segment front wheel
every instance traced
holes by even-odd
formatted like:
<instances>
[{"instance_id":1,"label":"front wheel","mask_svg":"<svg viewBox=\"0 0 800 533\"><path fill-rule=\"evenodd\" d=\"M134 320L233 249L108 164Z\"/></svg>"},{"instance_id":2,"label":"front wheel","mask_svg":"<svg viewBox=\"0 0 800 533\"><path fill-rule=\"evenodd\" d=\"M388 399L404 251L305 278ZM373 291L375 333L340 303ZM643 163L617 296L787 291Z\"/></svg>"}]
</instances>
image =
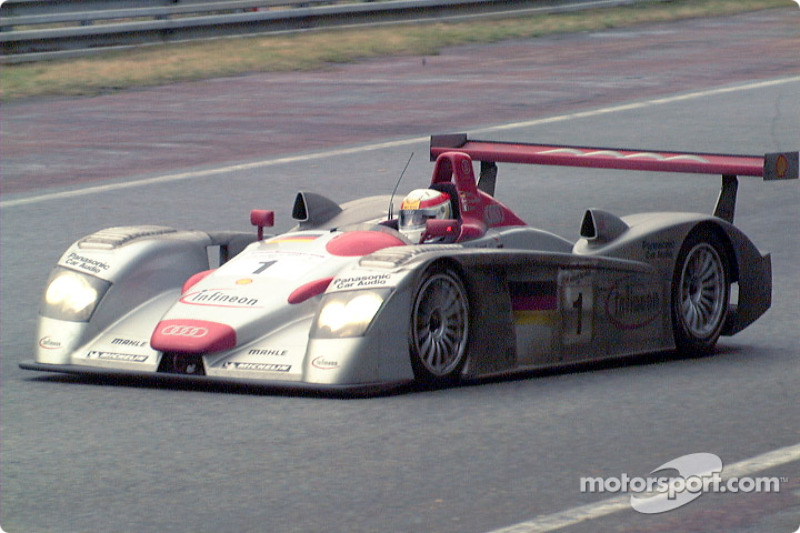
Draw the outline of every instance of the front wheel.
<instances>
[{"instance_id":1,"label":"front wheel","mask_svg":"<svg viewBox=\"0 0 800 533\"><path fill-rule=\"evenodd\" d=\"M456 272L451 269L433 269L424 276L416 292L411 312L410 348L412 365L418 379L429 382L440 382L456 379L465 362L469 325L469 306L467 294L462 281Z\"/></svg>"},{"instance_id":2,"label":"front wheel","mask_svg":"<svg viewBox=\"0 0 800 533\"><path fill-rule=\"evenodd\" d=\"M677 260L673 277L671 310L675 343L678 351L688 355L703 355L712 351L720 335L727 315L729 295L729 266L723 243L715 233L708 231L698 231L691 234L683 244Z\"/></svg>"}]
</instances>

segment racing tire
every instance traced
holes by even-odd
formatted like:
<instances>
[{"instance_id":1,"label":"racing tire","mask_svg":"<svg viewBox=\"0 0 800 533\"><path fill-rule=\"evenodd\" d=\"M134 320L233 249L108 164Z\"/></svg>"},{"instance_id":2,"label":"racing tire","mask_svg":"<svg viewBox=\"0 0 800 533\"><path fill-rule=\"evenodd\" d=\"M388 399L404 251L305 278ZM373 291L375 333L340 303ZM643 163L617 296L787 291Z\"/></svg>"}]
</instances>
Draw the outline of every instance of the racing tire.
<instances>
[{"instance_id":1,"label":"racing tire","mask_svg":"<svg viewBox=\"0 0 800 533\"><path fill-rule=\"evenodd\" d=\"M458 274L450 268L433 268L424 275L416 291L411 310L410 349L412 366L417 379L427 383L447 383L457 380L459 375L465 364L469 330L469 305L468 296L463 283Z\"/></svg>"},{"instance_id":2,"label":"racing tire","mask_svg":"<svg viewBox=\"0 0 800 533\"><path fill-rule=\"evenodd\" d=\"M671 293L671 315L676 349L681 355L699 356L711 353L721 333L727 316L730 288L730 270L724 245L718 235L712 231L701 229L690 234L684 242L679 253L674 272Z\"/></svg>"}]
</instances>

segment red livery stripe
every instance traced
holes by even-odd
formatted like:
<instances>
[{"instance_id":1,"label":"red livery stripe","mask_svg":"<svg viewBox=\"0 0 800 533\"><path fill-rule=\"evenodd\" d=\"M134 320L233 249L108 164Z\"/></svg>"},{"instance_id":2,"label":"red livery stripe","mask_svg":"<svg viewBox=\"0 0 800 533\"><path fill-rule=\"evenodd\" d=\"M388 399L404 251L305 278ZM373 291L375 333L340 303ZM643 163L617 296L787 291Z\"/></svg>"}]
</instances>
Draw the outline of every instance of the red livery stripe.
<instances>
[{"instance_id":1,"label":"red livery stripe","mask_svg":"<svg viewBox=\"0 0 800 533\"><path fill-rule=\"evenodd\" d=\"M520 295L516 296L512 296L512 311L529 311L552 310L557 310L557 297L554 295Z\"/></svg>"}]
</instances>

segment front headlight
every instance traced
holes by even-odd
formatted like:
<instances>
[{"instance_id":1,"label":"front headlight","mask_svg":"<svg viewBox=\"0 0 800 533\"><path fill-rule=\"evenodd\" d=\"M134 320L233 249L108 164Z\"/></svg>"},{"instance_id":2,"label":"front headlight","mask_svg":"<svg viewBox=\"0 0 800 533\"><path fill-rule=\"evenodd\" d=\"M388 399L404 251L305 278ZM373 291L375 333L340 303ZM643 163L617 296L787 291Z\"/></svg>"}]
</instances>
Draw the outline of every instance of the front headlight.
<instances>
[{"instance_id":1,"label":"front headlight","mask_svg":"<svg viewBox=\"0 0 800 533\"><path fill-rule=\"evenodd\" d=\"M85 322L89 320L97 304L111 285L110 283L92 276L63 268L57 267L51 274L43 296L40 312L43 316L56 319L77 322Z\"/></svg>"},{"instance_id":2,"label":"front headlight","mask_svg":"<svg viewBox=\"0 0 800 533\"><path fill-rule=\"evenodd\" d=\"M324 297L312 331L311 336L317 338L328 338L355 337L364 335L367 329L390 293L392 289L383 289L379 290L367 290L344 292L329 294Z\"/></svg>"}]
</instances>

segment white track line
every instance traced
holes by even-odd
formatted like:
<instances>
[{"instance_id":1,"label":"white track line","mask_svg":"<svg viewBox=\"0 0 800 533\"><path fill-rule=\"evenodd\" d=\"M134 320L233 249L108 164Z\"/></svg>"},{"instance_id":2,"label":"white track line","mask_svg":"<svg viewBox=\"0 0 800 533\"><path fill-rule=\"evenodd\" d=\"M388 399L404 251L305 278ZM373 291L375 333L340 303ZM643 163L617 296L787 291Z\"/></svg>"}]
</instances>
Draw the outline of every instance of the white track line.
<instances>
[{"instance_id":1,"label":"white track line","mask_svg":"<svg viewBox=\"0 0 800 533\"><path fill-rule=\"evenodd\" d=\"M490 532L492 533L541 533L553 531L590 520L601 518L626 509L631 509L629 494L623 494L598 502L576 507L548 515L541 515L529 521L523 522ZM725 465L722 472L723 478L741 477L800 460L800 444L780 448L730 465Z\"/></svg>"},{"instance_id":2,"label":"white track line","mask_svg":"<svg viewBox=\"0 0 800 533\"><path fill-rule=\"evenodd\" d=\"M190 171L119 183L101 185L68 191L46 194L10 200L0 201L0 208L7 208L109 192L137 187L175 182L184 180L217 176L233 172L257 169L278 165L310 161L382 149L395 148L428 141L428 136L398 140L347 148L232 165L203 170ZM755 90L789 83L800 82L800 76L785 78L693 92L679 95L613 106L592 110L505 124L472 130L471 133L487 133L517 129L640 109L694 99L742 91Z\"/></svg>"}]
</instances>

